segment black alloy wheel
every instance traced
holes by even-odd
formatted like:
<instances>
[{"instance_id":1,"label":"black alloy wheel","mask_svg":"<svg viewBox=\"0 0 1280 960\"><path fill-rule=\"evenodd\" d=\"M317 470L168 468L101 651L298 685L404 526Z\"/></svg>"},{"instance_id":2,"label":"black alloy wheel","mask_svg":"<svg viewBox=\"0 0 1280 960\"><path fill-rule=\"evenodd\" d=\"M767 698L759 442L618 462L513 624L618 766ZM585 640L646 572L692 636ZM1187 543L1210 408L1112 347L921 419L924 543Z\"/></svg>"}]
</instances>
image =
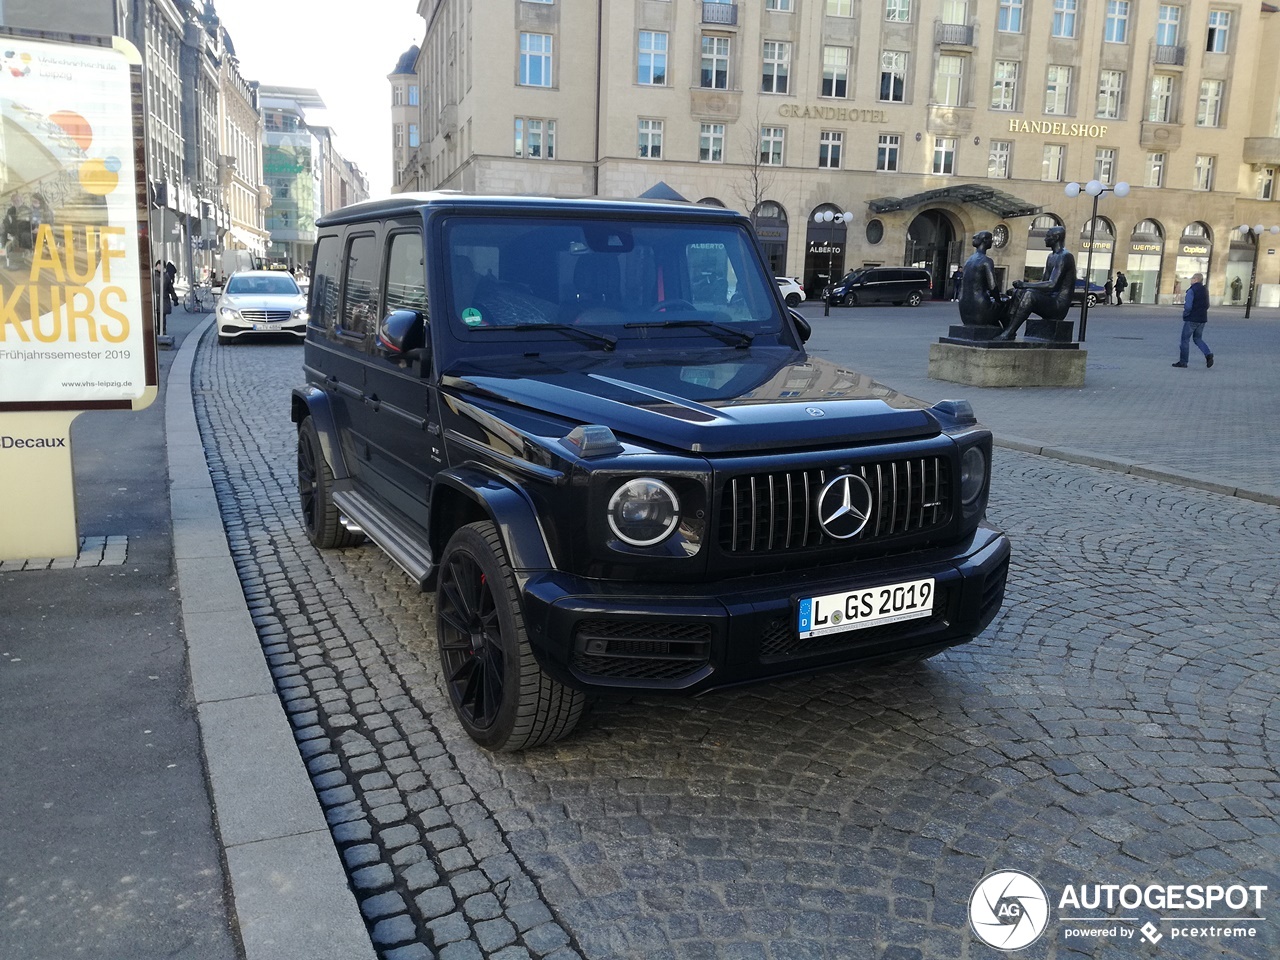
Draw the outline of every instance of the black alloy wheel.
<instances>
[{"instance_id":1,"label":"black alloy wheel","mask_svg":"<svg viewBox=\"0 0 1280 960\"><path fill-rule=\"evenodd\" d=\"M441 561L436 598L437 642L444 685L460 722L472 740L492 750L515 751L560 739L574 729L584 710L585 696L549 677L538 664L527 637L516 584L497 529L491 522L482 521L460 528L449 541Z\"/></svg>"},{"instance_id":2,"label":"black alloy wheel","mask_svg":"<svg viewBox=\"0 0 1280 960\"><path fill-rule=\"evenodd\" d=\"M297 452L297 471L300 508L305 531L312 544L323 549L347 547L359 544L363 538L362 534L350 530L342 525L339 512L332 499L333 474L324 457L318 434L312 418L307 416L299 426Z\"/></svg>"}]
</instances>

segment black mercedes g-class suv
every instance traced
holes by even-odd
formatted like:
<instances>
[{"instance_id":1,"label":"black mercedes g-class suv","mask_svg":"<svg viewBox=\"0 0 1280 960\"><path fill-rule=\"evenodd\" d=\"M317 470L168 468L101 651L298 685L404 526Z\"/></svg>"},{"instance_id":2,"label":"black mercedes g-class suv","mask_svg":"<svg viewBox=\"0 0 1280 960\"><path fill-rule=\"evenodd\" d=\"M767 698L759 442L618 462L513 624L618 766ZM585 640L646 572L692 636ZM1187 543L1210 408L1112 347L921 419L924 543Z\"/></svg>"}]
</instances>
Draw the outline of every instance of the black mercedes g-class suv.
<instances>
[{"instance_id":1,"label":"black mercedes g-class suv","mask_svg":"<svg viewBox=\"0 0 1280 960\"><path fill-rule=\"evenodd\" d=\"M636 690L688 693L859 663L921 658L970 639L990 622L1002 604L1010 549L1006 536L984 522L992 441L963 400L926 405L804 351L810 328L800 314L787 311L747 218L724 209L664 202L483 197L435 192L344 207L318 221L304 359L306 384L292 393L301 509L308 536L319 547L350 546L369 536L425 590L435 587L437 640L443 680L466 732L489 749L514 750L558 739L575 727L589 692Z\"/></svg>"}]
</instances>

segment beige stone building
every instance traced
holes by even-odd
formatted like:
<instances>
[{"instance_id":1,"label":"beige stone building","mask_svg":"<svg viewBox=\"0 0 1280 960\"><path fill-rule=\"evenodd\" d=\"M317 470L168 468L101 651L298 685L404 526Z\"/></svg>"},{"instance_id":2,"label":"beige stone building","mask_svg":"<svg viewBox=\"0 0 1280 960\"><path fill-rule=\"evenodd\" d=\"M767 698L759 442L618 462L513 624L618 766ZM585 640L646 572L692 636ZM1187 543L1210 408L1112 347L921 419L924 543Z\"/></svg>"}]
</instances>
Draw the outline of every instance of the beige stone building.
<instances>
[{"instance_id":1,"label":"beige stone building","mask_svg":"<svg viewBox=\"0 0 1280 960\"><path fill-rule=\"evenodd\" d=\"M1171 302L1196 270L1206 273L1214 301L1245 301L1253 273L1255 246L1236 226L1280 224L1275 178L1280 165L1280 15L1271 4L1209 0L704 0L531 0L478 4L463 0L419 0L427 30L416 68L422 94L420 150L397 174L400 188L443 187L476 192L635 196L662 182L687 198L750 211L775 272L798 276L813 293L834 273L865 264L913 264L931 269L939 297L977 230L994 230L998 245L990 252L1006 282L1037 275L1044 262L1043 231L1061 223L1083 271L1088 260L1096 283L1123 269L1136 302ZM1259 303L1275 299L1280 272L1280 238L1266 233L1259 253ZM1091 196L1068 197L1065 186L1092 180L1133 185L1127 196L1104 190L1093 222ZM823 210L847 214L849 223L813 221Z\"/></svg>"},{"instance_id":2,"label":"beige stone building","mask_svg":"<svg viewBox=\"0 0 1280 960\"><path fill-rule=\"evenodd\" d=\"M226 53L221 62L219 99L220 137L219 179L225 194L231 224L222 239L224 251L242 250L257 258L265 257L269 235L265 227L264 211L270 204L271 194L262 179L262 151L264 124L259 104L258 83L242 78L229 36L224 38Z\"/></svg>"}]
</instances>

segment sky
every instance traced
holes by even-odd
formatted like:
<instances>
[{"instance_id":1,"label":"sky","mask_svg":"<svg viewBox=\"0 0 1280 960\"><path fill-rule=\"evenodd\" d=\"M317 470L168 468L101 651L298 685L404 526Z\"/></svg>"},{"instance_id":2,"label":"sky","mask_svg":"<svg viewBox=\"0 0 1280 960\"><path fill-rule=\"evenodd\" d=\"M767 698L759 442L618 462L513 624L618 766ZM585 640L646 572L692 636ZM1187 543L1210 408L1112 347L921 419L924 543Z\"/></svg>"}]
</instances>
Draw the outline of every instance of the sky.
<instances>
[{"instance_id":1,"label":"sky","mask_svg":"<svg viewBox=\"0 0 1280 960\"><path fill-rule=\"evenodd\" d=\"M359 166L369 179L372 198L390 193L392 176L391 92L387 78L404 52L422 40L426 23L417 13L416 0L217 0L214 6L234 45L243 78L267 84L316 88L328 107L327 119L334 132L339 153Z\"/></svg>"}]
</instances>

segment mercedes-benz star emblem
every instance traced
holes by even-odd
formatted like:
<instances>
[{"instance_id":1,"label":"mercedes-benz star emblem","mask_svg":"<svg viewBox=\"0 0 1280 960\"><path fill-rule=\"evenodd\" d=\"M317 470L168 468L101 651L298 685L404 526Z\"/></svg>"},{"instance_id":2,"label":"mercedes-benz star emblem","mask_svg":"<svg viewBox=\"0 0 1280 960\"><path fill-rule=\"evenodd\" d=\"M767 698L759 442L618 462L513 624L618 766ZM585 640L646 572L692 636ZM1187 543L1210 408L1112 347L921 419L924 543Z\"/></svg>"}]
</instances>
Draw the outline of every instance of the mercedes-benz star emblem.
<instances>
[{"instance_id":1,"label":"mercedes-benz star emblem","mask_svg":"<svg viewBox=\"0 0 1280 960\"><path fill-rule=\"evenodd\" d=\"M825 411L818 407L810 406L805 408L807 414L813 417L819 418L825 416Z\"/></svg>"},{"instance_id":2,"label":"mercedes-benz star emblem","mask_svg":"<svg viewBox=\"0 0 1280 960\"><path fill-rule=\"evenodd\" d=\"M819 493L817 503L819 524L828 535L836 539L849 539L861 532L867 523L872 509L872 494L868 485L859 475L843 474L829 481Z\"/></svg>"}]
</instances>

